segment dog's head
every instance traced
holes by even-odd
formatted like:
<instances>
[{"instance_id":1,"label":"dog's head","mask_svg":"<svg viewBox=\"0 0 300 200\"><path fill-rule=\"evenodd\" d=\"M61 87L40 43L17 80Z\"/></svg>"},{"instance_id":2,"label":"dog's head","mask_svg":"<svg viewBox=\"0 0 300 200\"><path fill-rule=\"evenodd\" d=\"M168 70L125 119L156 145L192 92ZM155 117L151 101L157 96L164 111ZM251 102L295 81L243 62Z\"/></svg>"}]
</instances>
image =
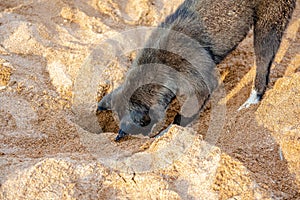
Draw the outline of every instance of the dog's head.
<instances>
[{"instance_id":1,"label":"dog's head","mask_svg":"<svg viewBox=\"0 0 300 200\"><path fill-rule=\"evenodd\" d=\"M162 121L165 116L166 110L171 101L175 98L175 94L169 89L165 87L158 84L146 84L137 88L135 91L131 92L123 85L104 97L98 104L98 111L107 110L113 110L118 116L120 122L119 126L120 128L117 139L115 140L119 140L127 134L131 134L135 135L138 134L149 135L158 122Z\"/></svg>"}]
</instances>

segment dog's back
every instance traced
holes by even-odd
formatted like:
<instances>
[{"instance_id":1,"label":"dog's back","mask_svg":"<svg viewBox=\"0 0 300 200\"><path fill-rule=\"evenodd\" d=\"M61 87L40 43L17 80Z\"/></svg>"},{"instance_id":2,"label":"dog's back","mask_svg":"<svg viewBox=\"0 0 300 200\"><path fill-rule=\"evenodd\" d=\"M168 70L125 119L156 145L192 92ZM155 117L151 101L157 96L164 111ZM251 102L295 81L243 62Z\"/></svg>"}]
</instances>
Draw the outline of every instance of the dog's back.
<instances>
[{"instance_id":1,"label":"dog's back","mask_svg":"<svg viewBox=\"0 0 300 200\"><path fill-rule=\"evenodd\" d=\"M267 35L269 31L276 31L277 36L281 36L284 30L295 6L295 0L221 0L217 1L213 0L186 0L180 7L161 24L161 27L177 30L197 40L206 48L210 51L216 63L218 63L243 40L253 25L260 33L256 37L262 35Z\"/></svg>"}]
</instances>

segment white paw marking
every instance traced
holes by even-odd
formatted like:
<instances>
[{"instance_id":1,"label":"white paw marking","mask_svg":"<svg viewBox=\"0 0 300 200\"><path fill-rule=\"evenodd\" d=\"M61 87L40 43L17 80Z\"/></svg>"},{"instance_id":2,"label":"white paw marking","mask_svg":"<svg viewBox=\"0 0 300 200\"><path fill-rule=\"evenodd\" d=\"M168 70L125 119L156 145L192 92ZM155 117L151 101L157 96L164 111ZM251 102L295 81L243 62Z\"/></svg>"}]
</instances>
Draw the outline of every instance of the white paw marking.
<instances>
[{"instance_id":1,"label":"white paw marking","mask_svg":"<svg viewBox=\"0 0 300 200\"><path fill-rule=\"evenodd\" d=\"M254 90L253 89L249 97L243 105L239 107L238 111L242 110L242 109L250 107L250 105L256 104L259 103L259 97L257 96L257 92Z\"/></svg>"}]
</instances>

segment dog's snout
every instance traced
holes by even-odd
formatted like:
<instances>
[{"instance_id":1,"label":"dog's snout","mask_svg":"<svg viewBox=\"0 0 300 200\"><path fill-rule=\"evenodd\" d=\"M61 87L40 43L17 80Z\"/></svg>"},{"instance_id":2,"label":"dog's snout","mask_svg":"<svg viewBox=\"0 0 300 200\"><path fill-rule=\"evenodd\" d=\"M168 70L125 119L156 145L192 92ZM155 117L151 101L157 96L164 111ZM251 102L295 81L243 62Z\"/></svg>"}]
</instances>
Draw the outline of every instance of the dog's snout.
<instances>
[{"instance_id":1,"label":"dog's snout","mask_svg":"<svg viewBox=\"0 0 300 200\"><path fill-rule=\"evenodd\" d=\"M127 135L126 131L125 133L121 128L118 132L118 134L116 138L115 139L116 143L117 142L119 141Z\"/></svg>"}]
</instances>

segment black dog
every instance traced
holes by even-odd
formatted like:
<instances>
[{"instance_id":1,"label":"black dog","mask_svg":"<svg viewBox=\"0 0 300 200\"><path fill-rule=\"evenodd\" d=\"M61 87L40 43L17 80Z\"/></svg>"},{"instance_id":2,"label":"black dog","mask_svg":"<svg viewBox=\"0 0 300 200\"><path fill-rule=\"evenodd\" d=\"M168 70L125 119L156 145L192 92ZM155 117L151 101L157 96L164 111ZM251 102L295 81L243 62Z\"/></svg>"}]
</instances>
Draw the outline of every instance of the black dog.
<instances>
[{"instance_id":1,"label":"black dog","mask_svg":"<svg viewBox=\"0 0 300 200\"><path fill-rule=\"evenodd\" d=\"M268 83L271 64L279 47L283 33L286 28L295 6L295 0L185 0L174 13L167 17L152 34L144 49L139 53L130 70L123 85L103 98L98 104L98 111L114 109L118 114L120 121L120 130L116 139L120 139L127 134L149 134L155 125L163 119L166 110L171 101L176 98L190 99L196 98L197 102L192 105L193 112L188 114L180 113L175 117L174 123L185 126L195 118L218 84L218 80L215 74L216 65L224 59L245 37L251 28L254 27L254 45L257 67L254 88L248 100L243 104L241 108L247 107L260 101L266 89Z\"/></svg>"}]
</instances>

